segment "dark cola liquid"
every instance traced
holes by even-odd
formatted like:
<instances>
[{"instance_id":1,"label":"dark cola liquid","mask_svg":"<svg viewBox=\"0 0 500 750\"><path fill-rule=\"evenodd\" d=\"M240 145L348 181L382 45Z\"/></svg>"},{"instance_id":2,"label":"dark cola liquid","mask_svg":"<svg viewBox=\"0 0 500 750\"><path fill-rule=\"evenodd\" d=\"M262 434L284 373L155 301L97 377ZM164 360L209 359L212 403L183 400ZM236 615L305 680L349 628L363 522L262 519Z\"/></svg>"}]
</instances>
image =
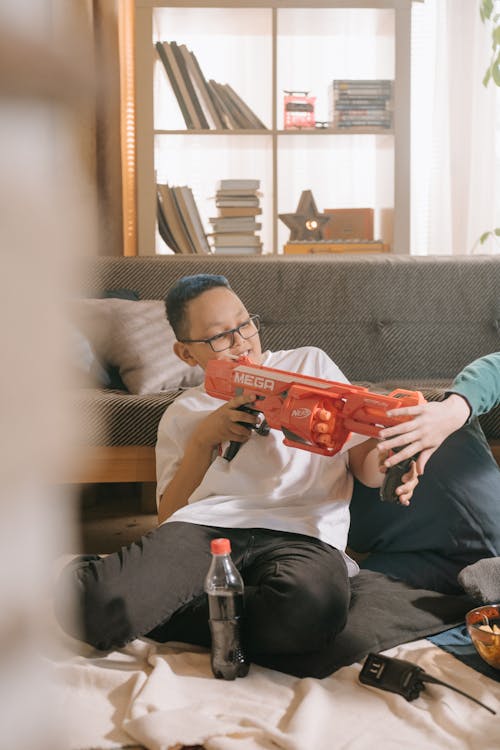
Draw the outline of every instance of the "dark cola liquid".
<instances>
[{"instance_id":1,"label":"dark cola liquid","mask_svg":"<svg viewBox=\"0 0 500 750\"><path fill-rule=\"evenodd\" d=\"M248 673L249 665L242 646L241 629L243 610L243 595L229 592L222 594L209 594L208 599L209 603L210 627L212 640L211 655L211 665L214 676L219 679L233 680L239 677L243 677Z\"/></svg>"}]
</instances>

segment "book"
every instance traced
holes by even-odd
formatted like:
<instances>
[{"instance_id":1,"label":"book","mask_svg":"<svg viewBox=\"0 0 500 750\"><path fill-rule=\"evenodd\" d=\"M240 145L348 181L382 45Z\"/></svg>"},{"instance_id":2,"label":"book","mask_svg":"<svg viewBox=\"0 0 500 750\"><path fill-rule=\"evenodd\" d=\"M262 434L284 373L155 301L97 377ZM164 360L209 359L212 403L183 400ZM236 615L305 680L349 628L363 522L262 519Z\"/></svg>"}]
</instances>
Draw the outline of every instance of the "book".
<instances>
[{"instance_id":1,"label":"book","mask_svg":"<svg viewBox=\"0 0 500 750\"><path fill-rule=\"evenodd\" d=\"M255 217L235 217L225 218L217 217L209 219L209 220L215 233L250 231L251 232L261 229L261 224L256 222Z\"/></svg>"},{"instance_id":2,"label":"book","mask_svg":"<svg viewBox=\"0 0 500 750\"><path fill-rule=\"evenodd\" d=\"M262 209L258 206L243 206L221 206L219 209L219 217L231 217L254 216L260 215L262 213Z\"/></svg>"},{"instance_id":3,"label":"book","mask_svg":"<svg viewBox=\"0 0 500 750\"><path fill-rule=\"evenodd\" d=\"M364 125L365 123L369 123L373 125L383 125L390 126L392 123L392 116L382 117L379 115L364 115L356 114L353 112L348 112L344 115L340 115L335 118L335 122L339 125L347 121L351 126L355 123L359 125Z\"/></svg>"},{"instance_id":4,"label":"book","mask_svg":"<svg viewBox=\"0 0 500 750\"><path fill-rule=\"evenodd\" d=\"M164 41L163 47L176 81L184 106L188 113L192 124L191 129L201 129L201 124L189 94L182 74L170 43Z\"/></svg>"},{"instance_id":5,"label":"book","mask_svg":"<svg viewBox=\"0 0 500 750\"><path fill-rule=\"evenodd\" d=\"M385 111L389 110L390 100L386 99L381 100L377 97L372 100L368 99L358 99L346 100L336 99L334 102L334 108L338 110L355 110L359 109L364 110L376 110Z\"/></svg>"},{"instance_id":6,"label":"book","mask_svg":"<svg viewBox=\"0 0 500 750\"><path fill-rule=\"evenodd\" d=\"M208 129L209 125L199 101L189 73L184 55L175 41L170 42L170 47L176 59L179 70L184 82L187 91L187 95L191 102L195 112L195 127L202 129Z\"/></svg>"},{"instance_id":7,"label":"book","mask_svg":"<svg viewBox=\"0 0 500 750\"><path fill-rule=\"evenodd\" d=\"M284 245L284 254L310 254L333 253L356 253L389 252L389 247L380 240L376 241L352 242L347 241L337 242L326 241L306 242L289 242Z\"/></svg>"},{"instance_id":8,"label":"book","mask_svg":"<svg viewBox=\"0 0 500 750\"><path fill-rule=\"evenodd\" d=\"M174 187L170 187L170 194L176 209L179 222L182 228L187 245L189 249L188 252L192 253L196 253L196 249L191 236L187 213L184 207L182 198L178 192L178 188Z\"/></svg>"},{"instance_id":9,"label":"book","mask_svg":"<svg viewBox=\"0 0 500 750\"><path fill-rule=\"evenodd\" d=\"M373 240L374 222L374 208L347 208L345 209L324 209L324 213L331 215L331 219L323 228L323 238L326 240L347 240L351 241L356 240Z\"/></svg>"},{"instance_id":10,"label":"book","mask_svg":"<svg viewBox=\"0 0 500 750\"><path fill-rule=\"evenodd\" d=\"M255 191L259 189L260 185L260 179L233 179L229 178L227 179L221 179L217 184L217 190L231 190L246 191L251 190Z\"/></svg>"},{"instance_id":11,"label":"book","mask_svg":"<svg viewBox=\"0 0 500 750\"><path fill-rule=\"evenodd\" d=\"M250 199L257 198L258 200L259 192L256 190L247 190L235 188L236 189L221 189L217 191L215 196L217 200L230 199L240 198L243 199Z\"/></svg>"},{"instance_id":12,"label":"book","mask_svg":"<svg viewBox=\"0 0 500 750\"><path fill-rule=\"evenodd\" d=\"M166 220L160 196L157 189L157 210L158 230L161 237L167 246L175 253L181 252L171 233Z\"/></svg>"},{"instance_id":13,"label":"book","mask_svg":"<svg viewBox=\"0 0 500 750\"><path fill-rule=\"evenodd\" d=\"M178 251L185 254L190 254L194 252L193 247L187 235L184 223L180 214L179 209L172 190L168 185L158 184L157 189L161 202L165 219L169 230L175 244L179 249Z\"/></svg>"},{"instance_id":14,"label":"book","mask_svg":"<svg viewBox=\"0 0 500 750\"><path fill-rule=\"evenodd\" d=\"M365 90L370 93L376 91L392 92L393 84L393 80L387 79L335 79L333 82L334 88L340 91L356 91Z\"/></svg>"},{"instance_id":15,"label":"book","mask_svg":"<svg viewBox=\"0 0 500 750\"><path fill-rule=\"evenodd\" d=\"M262 244L258 236L251 233L227 233L223 234L217 233L214 237L213 242L214 246L254 246Z\"/></svg>"},{"instance_id":16,"label":"book","mask_svg":"<svg viewBox=\"0 0 500 750\"><path fill-rule=\"evenodd\" d=\"M258 246L228 246L214 247L214 254L235 255L261 254L262 250L262 246L260 245Z\"/></svg>"},{"instance_id":17,"label":"book","mask_svg":"<svg viewBox=\"0 0 500 750\"><path fill-rule=\"evenodd\" d=\"M191 188L186 187L180 189L185 192L185 198L193 223L196 236L203 253L209 253L211 252L198 209Z\"/></svg>"},{"instance_id":18,"label":"book","mask_svg":"<svg viewBox=\"0 0 500 750\"><path fill-rule=\"evenodd\" d=\"M389 122L381 122L377 120L364 120L362 121L358 119L347 119L334 123L334 127L343 128L359 127L372 128L391 129L393 123Z\"/></svg>"},{"instance_id":19,"label":"book","mask_svg":"<svg viewBox=\"0 0 500 750\"><path fill-rule=\"evenodd\" d=\"M188 70L193 83L198 92L200 102L204 107L205 113L215 129L224 129L225 127L213 100L209 87L194 53L188 49L186 45L182 44L178 46L183 55Z\"/></svg>"},{"instance_id":20,"label":"book","mask_svg":"<svg viewBox=\"0 0 500 750\"><path fill-rule=\"evenodd\" d=\"M237 118L235 118L233 113L228 106L225 95L221 94L220 88L218 83L211 78L208 83L211 91L223 116L223 120L226 122L228 129L240 129Z\"/></svg>"},{"instance_id":21,"label":"book","mask_svg":"<svg viewBox=\"0 0 500 750\"><path fill-rule=\"evenodd\" d=\"M209 84L211 88L230 120L232 129L244 129L248 128L248 124L246 120L232 102L222 84L219 83L212 79L210 79Z\"/></svg>"},{"instance_id":22,"label":"book","mask_svg":"<svg viewBox=\"0 0 500 750\"><path fill-rule=\"evenodd\" d=\"M223 85L227 95L232 102L235 108L240 111L243 117L246 118L247 123L246 128L257 129L267 129L261 120L260 120L246 103L234 90L228 83Z\"/></svg>"},{"instance_id":23,"label":"book","mask_svg":"<svg viewBox=\"0 0 500 750\"><path fill-rule=\"evenodd\" d=\"M179 105L185 122L188 129L194 129L194 124L190 112L185 103L175 72L171 65L170 57L167 53L164 45L166 43L156 42L155 47L162 62L172 89Z\"/></svg>"},{"instance_id":24,"label":"book","mask_svg":"<svg viewBox=\"0 0 500 750\"><path fill-rule=\"evenodd\" d=\"M232 197L216 198L216 207L236 207L257 206L259 205L259 201L258 197L251 196L247 197L241 196L236 196Z\"/></svg>"},{"instance_id":25,"label":"book","mask_svg":"<svg viewBox=\"0 0 500 750\"><path fill-rule=\"evenodd\" d=\"M185 185L181 187L173 187L174 196L185 226L187 234L194 251L199 254L205 254L210 253L210 249L201 221L199 214L191 189Z\"/></svg>"}]
</instances>

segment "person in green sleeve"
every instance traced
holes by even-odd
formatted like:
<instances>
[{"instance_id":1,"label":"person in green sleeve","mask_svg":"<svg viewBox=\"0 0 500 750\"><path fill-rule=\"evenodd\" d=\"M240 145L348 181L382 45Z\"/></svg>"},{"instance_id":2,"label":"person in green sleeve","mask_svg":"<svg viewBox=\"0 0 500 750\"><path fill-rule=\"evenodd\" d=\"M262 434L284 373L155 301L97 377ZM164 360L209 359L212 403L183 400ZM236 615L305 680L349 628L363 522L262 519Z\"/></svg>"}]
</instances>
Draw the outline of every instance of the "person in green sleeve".
<instances>
[{"instance_id":1,"label":"person in green sleeve","mask_svg":"<svg viewBox=\"0 0 500 750\"><path fill-rule=\"evenodd\" d=\"M500 404L500 352L495 352L478 359L466 366L455 378L445 400L438 402L430 402L413 407L401 408L394 412L389 411L387 415L406 415L414 418L406 422L380 431L378 448L381 452L398 448L402 449L387 458L383 464L388 468L405 459L419 453L416 463L419 475L423 473L427 461L449 435L464 425L470 418L486 413L494 407Z\"/></svg>"},{"instance_id":2,"label":"person in green sleeve","mask_svg":"<svg viewBox=\"0 0 500 750\"><path fill-rule=\"evenodd\" d=\"M418 473L422 475L425 465L431 456L451 433L457 430L473 417L486 413L496 406L500 404L500 352L495 352L478 359L466 366L455 378L445 400L438 402L429 402L423 405L398 410L398 413L414 417L410 420L399 425L381 430L378 448L382 451L403 447L385 460L384 465L388 468L403 459L419 453L416 463ZM462 569L458 576L458 580L466 592L481 602L488 603L500 601L500 556L482 559Z\"/></svg>"}]
</instances>

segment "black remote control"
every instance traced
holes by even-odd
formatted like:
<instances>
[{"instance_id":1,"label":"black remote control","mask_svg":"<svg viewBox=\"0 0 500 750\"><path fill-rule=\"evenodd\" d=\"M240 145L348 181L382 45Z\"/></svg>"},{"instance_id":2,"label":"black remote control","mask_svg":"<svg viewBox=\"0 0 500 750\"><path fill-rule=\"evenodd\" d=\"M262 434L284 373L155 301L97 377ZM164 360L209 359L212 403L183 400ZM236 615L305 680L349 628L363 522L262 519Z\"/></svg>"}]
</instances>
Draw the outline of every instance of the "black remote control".
<instances>
[{"instance_id":1,"label":"black remote control","mask_svg":"<svg viewBox=\"0 0 500 750\"><path fill-rule=\"evenodd\" d=\"M423 669L408 661L369 652L359 676L359 680L364 684L402 695L408 701L415 700L425 688L425 683L437 684L451 689L476 703L492 713L497 714L494 710L463 691L426 673Z\"/></svg>"}]
</instances>

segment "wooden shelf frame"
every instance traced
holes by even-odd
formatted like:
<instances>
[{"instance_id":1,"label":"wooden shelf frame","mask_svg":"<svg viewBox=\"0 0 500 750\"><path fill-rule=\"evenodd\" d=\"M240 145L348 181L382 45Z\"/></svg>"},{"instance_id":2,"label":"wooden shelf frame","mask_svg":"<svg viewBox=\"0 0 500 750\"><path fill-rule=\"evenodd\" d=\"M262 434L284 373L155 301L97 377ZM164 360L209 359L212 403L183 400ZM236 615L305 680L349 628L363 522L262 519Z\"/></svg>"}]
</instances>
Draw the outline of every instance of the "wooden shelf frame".
<instances>
[{"instance_id":1,"label":"wooden shelf frame","mask_svg":"<svg viewBox=\"0 0 500 750\"><path fill-rule=\"evenodd\" d=\"M155 255L156 206L154 156L154 138L158 135L256 135L271 138L273 191L272 200L272 253L278 253L278 138L291 135L310 136L350 136L367 134L392 138L394 151L394 209L393 250L399 254L409 254L411 233L410 220L410 160L411 138L410 108L411 96L411 4L425 0L312 0L308 2L301 0L189 0L135 0L136 33L137 191L138 246L140 255ZM272 127L268 130L154 130L153 82L155 57L153 45L153 11L158 8L182 8L270 9L271 13L272 57ZM347 131L336 128L312 130L282 130L277 128L277 67L278 11L284 9L305 8L312 9L394 9L395 20L394 129L382 131L378 128L357 128Z\"/></svg>"}]
</instances>

